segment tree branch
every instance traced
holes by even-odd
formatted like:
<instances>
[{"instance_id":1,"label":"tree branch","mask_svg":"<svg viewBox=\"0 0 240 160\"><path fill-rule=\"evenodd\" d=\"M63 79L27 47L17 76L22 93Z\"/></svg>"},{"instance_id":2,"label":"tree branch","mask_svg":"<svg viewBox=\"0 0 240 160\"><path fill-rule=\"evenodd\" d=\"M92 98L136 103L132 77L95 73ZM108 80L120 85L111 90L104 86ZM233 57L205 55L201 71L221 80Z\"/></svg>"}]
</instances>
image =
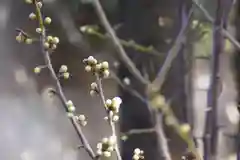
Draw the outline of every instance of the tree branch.
<instances>
[{"instance_id":1,"label":"tree branch","mask_svg":"<svg viewBox=\"0 0 240 160\"><path fill-rule=\"evenodd\" d=\"M66 95L65 97L62 87L58 78L53 68L50 57L49 52L44 48L44 44L46 40L46 31L45 27L43 23L43 18L41 10L37 4L37 3L38 2L34 1L36 7L36 11L38 18L39 22L39 26L41 29L42 30L40 40L40 44L43 56L48 69L49 69L52 79L54 80L56 84L56 88L60 99L66 112L68 111ZM95 154L89 143L82 130L76 119L73 117L71 117L69 118L78 136L82 143L83 147L91 158L97 160L98 158Z\"/></svg>"},{"instance_id":2,"label":"tree branch","mask_svg":"<svg viewBox=\"0 0 240 160\"><path fill-rule=\"evenodd\" d=\"M132 61L128 56L118 39L115 33L107 19L107 18L101 5L99 1L100 0L93 0L92 3L102 24L107 32L111 38L112 42L114 43L115 47L119 54L119 55L123 62L129 70L142 84L146 85L150 82L144 78L141 74L139 70L137 69L135 65Z\"/></svg>"},{"instance_id":3,"label":"tree branch","mask_svg":"<svg viewBox=\"0 0 240 160\"><path fill-rule=\"evenodd\" d=\"M107 109L106 100L104 94L103 88L102 85L101 78L97 77L97 82L98 88L102 103L103 103L104 107L106 110L107 111ZM113 122L112 118L108 112L106 113L108 114L108 118L112 132L112 136L117 138L116 129L115 123ZM115 148L116 153L117 157L118 160L122 160L121 154L119 148L118 142L117 141L119 140L116 140L116 144L114 148Z\"/></svg>"}]
</instances>

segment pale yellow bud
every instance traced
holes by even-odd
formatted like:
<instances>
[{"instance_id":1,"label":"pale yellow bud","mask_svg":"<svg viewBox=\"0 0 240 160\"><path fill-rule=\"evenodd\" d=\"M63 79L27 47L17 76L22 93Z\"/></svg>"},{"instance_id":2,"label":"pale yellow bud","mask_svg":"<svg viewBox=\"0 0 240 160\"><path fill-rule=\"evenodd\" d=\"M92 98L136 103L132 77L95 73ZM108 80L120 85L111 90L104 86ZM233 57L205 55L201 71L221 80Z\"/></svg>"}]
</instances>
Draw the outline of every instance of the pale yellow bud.
<instances>
[{"instance_id":1,"label":"pale yellow bud","mask_svg":"<svg viewBox=\"0 0 240 160\"><path fill-rule=\"evenodd\" d=\"M46 17L44 20L45 25L46 24L50 24L52 21L50 17Z\"/></svg>"},{"instance_id":2,"label":"pale yellow bud","mask_svg":"<svg viewBox=\"0 0 240 160\"><path fill-rule=\"evenodd\" d=\"M52 41L54 44L58 44L60 41L58 37L53 37Z\"/></svg>"},{"instance_id":3,"label":"pale yellow bud","mask_svg":"<svg viewBox=\"0 0 240 160\"><path fill-rule=\"evenodd\" d=\"M44 46L45 49L49 49L50 45L47 41L46 43L45 41Z\"/></svg>"},{"instance_id":4,"label":"pale yellow bud","mask_svg":"<svg viewBox=\"0 0 240 160\"><path fill-rule=\"evenodd\" d=\"M70 73L67 72L63 73L64 80L65 79L69 79L70 75Z\"/></svg>"},{"instance_id":5,"label":"pale yellow bud","mask_svg":"<svg viewBox=\"0 0 240 160\"><path fill-rule=\"evenodd\" d=\"M180 131L183 133L189 133L191 129L190 125L188 124L182 124L180 127Z\"/></svg>"},{"instance_id":6,"label":"pale yellow bud","mask_svg":"<svg viewBox=\"0 0 240 160\"><path fill-rule=\"evenodd\" d=\"M32 44L33 42L34 41L30 38L27 38L25 41L26 44Z\"/></svg>"},{"instance_id":7,"label":"pale yellow bud","mask_svg":"<svg viewBox=\"0 0 240 160\"><path fill-rule=\"evenodd\" d=\"M34 69L34 73L39 74L41 72L41 68L39 67L35 67Z\"/></svg>"}]
</instances>

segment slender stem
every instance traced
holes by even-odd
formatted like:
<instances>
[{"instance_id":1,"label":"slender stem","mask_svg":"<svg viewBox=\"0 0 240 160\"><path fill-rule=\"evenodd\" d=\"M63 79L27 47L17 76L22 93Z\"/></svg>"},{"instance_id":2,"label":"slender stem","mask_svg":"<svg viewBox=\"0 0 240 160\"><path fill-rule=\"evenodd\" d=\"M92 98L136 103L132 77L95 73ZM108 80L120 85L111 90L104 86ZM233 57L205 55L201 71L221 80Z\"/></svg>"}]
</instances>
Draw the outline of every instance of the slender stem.
<instances>
[{"instance_id":1,"label":"slender stem","mask_svg":"<svg viewBox=\"0 0 240 160\"><path fill-rule=\"evenodd\" d=\"M49 69L52 79L55 81L56 85L57 92L60 99L62 103L65 110L68 111L66 95L65 97L62 87L58 78L53 68L49 53L48 51L44 49L44 45L46 38L46 30L44 26L42 12L41 14L41 10L36 3L36 0L35 2L36 10L39 22L39 25L42 31L41 33L40 42L42 52L44 56L44 59L48 69ZM94 159L98 159L90 145L81 128L77 121L74 117L70 117L69 119L70 119L73 126L84 147L83 147L91 158Z\"/></svg>"},{"instance_id":2,"label":"slender stem","mask_svg":"<svg viewBox=\"0 0 240 160\"><path fill-rule=\"evenodd\" d=\"M106 100L104 94L104 93L102 85L101 78L100 79L97 75L97 83L99 91L100 97L105 109L106 109L107 112ZM117 136L116 131L116 127L114 122L113 122L112 118L108 112L107 111L108 115L108 118L112 132L112 135L115 139ZM122 159L119 147L118 141L116 138L116 143L114 147L116 152L117 158L118 160L122 160Z\"/></svg>"},{"instance_id":3,"label":"slender stem","mask_svg":"<svg viewBox=\"0 0 240 160\"><path fill-rule=\"evenodd\" d=\"M159 138L157 139L161 142L158 143L162 145L158 146L162 149L159 151L161 151L163 156L165 160L172 160L168 145L168 142L165 134L163 128L163 115L157 111L155 111L156 122L155 129L157 134Z\"/></svg>"},{"instance_id":4,"label":"slender stem","mask_svg":"<svg viewBox=\"0 0 240 160\"><path fill-rule=\"evenodd\" d=\"M165 81L166 77L166 76L172 65L173 61L177 56L181 48L182 44L184 41L184 35L188 27L188 25L190 21L190 19L193 13L193 7L189 10L188 18L183 25L175 41L175 42L170 50L168 51L167 56L167 57L164 62L163 65L160 70L157 74L157 75L154 81L149 86L148 91L151 92L158 92L162 87Z\"/></svg>"},{"instance_id":5,"label":"slender stem","mask_svg":"<svg viewBox=\"0 0 240 160\"><path fill-rule=\"evenodd\" d=\"M105 29L108 33L111 39L114 44L117 51L118 51L119 55L123 62L129 70L142 84L146 85L150 82L144 78L141 74L139 70L137 69L135 65L132 61L128 56L120 42L117 37L106 16L102 7L99 1L100 0L93 0L92 3L94 7L101 22Z\"/></svg>"}]
</instances>

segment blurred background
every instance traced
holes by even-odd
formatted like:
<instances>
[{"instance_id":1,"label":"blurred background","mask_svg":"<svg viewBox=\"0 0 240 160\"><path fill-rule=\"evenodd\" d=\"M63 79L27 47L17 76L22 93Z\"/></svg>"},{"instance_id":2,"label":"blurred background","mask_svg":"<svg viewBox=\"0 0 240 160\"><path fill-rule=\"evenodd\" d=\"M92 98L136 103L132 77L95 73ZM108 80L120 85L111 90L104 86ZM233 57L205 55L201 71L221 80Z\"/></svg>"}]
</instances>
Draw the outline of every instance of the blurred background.
<instances>
[{"instance_id":1,"label":"blurred background","mask_svg":"<svg viewBox=\"0 0 240 160\"><path fill-rule=\"evenodd\" d=\"M49 88L56 87L47 70L43 70L39 75L34 74L33 69L37 66L45 64L38 42L31 45L24 45L16 42L16 28L20 28L32 35L37 35L35 32L37 25L34 21L30 21L28 17L30 13L35 11L32 5L26 5L23 0L0 0L0 105L1 109L0 116L0 160L86 160L90 159L85 151L77 148L81 143L77 136L72 125L69 121L58 98L49 95ZM163 62L185 22L189 12L193 9L193 15L184 36L184 41L166 79L162 92L171 103L172 108L180 122L191 124L193 130L192 134L199 150L203 154L204 147L202 139L204 132L207 104L207 94L209 89L211 73L211 63L213 26L190 0L101 0L104 9L112 25L119 28L115 31L121 39L130 40L145 46L152 46L157 49L160 54L156 55L147 54L130 48L125 49L140 71L151 80L155 77L158 70L162 66ZM73 101L77 108L76 113L87 115L88 125L84 128L84 132L94 149L101 138L110 135L110 128L104 120L105 114L99 98L89 96L89 85L94 81L94 77L84 71L83 59L91 55L100 60L108 60L111 66L121 81L127 78L131 81L129 86L144 95L143 91L144 87L133 77L119 59L113 45L108 41L93 35L87 35L80 32L79 27L86 25L98 25L102 34L106 34L100 23L90 0L44 0L44 15L52 17L53 22L46 31L60 38L60 44L56 51L51 55L54 69L58 70L61 65L67 65L72 76L68 81L61 81L66 97ZM229 41L224 38L224 46L220 55L218 76L217 115L218 139L217 154L212 158L218 160L237 160L237 140L239 120L239 114L237 108L238 93L237 80L239 67L233 64L238 64L237 52ZM118 95L123 99L119 129L120 135L133 129L148 129L154 127L145 104L125 90L121 88L117 82L112 79L106 79L104 83L105 96L111 98ZM138 147L144 150L146 160L166 160L159 151L156 133L150 132L130 135L126 141L121 141L122 156L124 160L132 159L132 150ZM173 160L180 160L187 148L185 144L170 127L164 126L164 131L166 135ZM237 2L232 1L225 4L226 9L225 14L228 31L237 38L238 34L236 28L240 25L236 21L239 11ZM198 0L198 2L209 12L210 16L215 17L217 1Z\"/></svg>"}]
</instances>

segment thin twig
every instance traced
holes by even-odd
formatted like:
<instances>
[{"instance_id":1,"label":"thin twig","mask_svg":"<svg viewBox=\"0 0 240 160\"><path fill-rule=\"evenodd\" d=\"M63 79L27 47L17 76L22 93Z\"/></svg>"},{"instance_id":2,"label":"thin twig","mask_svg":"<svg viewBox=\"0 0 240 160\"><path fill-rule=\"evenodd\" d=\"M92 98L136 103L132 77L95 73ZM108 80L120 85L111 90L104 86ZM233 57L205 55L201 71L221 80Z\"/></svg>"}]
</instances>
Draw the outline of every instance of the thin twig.
<instances>
[{"instance_id":1,"label":"thin twig","mask_svg":"<svg viewBox=\"0 0 240 160\"><path fill-rule=\"evenodd\" d=\"M162 154L165 159L166 160L172 160L168 145L168 142L165 134L163 128L163 120L162 122L163 115L160 113L156 111L155 112L156 122L155 129L157 134L159 138L157 139L161 142L158 143L162 145L159 146L161 149Z\"/></svg>"},{"instance_id":2,"label":"thin twig","mask_svg":"<svg viewBox=\"0 0 240 160\"><path fill-rule=\"evenodd\" d=\"M128 40L120 39L118 37L118 42L119 40L121 44L125 47L133 48L134 49L141 52L146 53L153 56L163 57L164 54L159 52L158 50L151 46L148 47L146 46L141 45L131 40L127 41ZM111 40L111 38L108 34L106 35L103 34L96 30L92 29L91 32L85 32L89 35L93 35L103 40Z\"/></svg>"},{"instance_id":3,"label":"thin twig","mask_svg":"<svg viewBox=\"0 0 240 160\"><path fill-rule=\"evenodd\" d=\"M101 5L99 1L100 0L93 0L92 3L102 24L109 35L115 46L117 51L118 51L119 55L123 62L129 70L142 84L146 85L150 82L144 78L141 74L141 72L137 69L135 65L132 61L128 56L123 47L119 41L107 18Z\"/></svg>"},{"instance_id":4,"label":"thin twig","mask_svg":"<svg viewBox=\"0 0 240 160\"><path fill-rule=\"evenodd\" d=\"M50 56L48 51L44 49L44 45L46 38L46 30L43 23L43 18L41 10L38 6L36 1L35 0L36 11L38 18L39 22L39 26L41 29L42 30L40 40L41 49L44 57L44 59L48 69L49 69L52 79L54 80L56 84L56 88L60 99L62 103L65 110L68 111L66 95L65 97L62 87L58 78L53 68L51 61ZM74 128L78 135L78 136L80 139L84 148L88 154L92 159L98 159L90 145L81 128L77 121L74 117L70 117L71 123L73 124Z\"/></svg>"},{"instance_id":5,"label":"thin twig","mask_svg":"<svg viewBox=\"0 0 240 160\"><path fill-rule=\"evenodd\" d=\"M155 123L154 128L142 129L132 129L124 134L126 135L137 134L147 133L156 132L157 134L158 143L160 148L160 151L165 159L167 160L171 160L171 155L169 149L168 142L166 136L164 132L163 123L161 119L162 117L162 113L158 112L157 110L153 110L153 107L151 106L150 105L146 98L145 98L141 95L135 90L130 88L122 83L120 79L117 77L113 71L111 71L111 76L122 88L126 90L134 96L138 98L144 103L146 104L148 108L150 113L155 119Z\"/></svg>"},{"instance_id":6,"label":"thin twig","mask_svg":"<svg viewBox=\"0 0 240 160\"><path fill-rule=\"evenodd\" d=\"M106 110L107 111L106 99L105 98L103 89L102 85L101 78L97 77L97 83L100 96L102 102L104 106L104 107ZM115 139L117 136L116 131L116 127L114 122L113 122L112 118L108 112L108 118L112 132L112 135ZM118 143L118 141L116 138L116 143L114 147L116 152L117 158L118 160L122 160L122 159Z\"/></svg>"},{"instance_id":7,"label":"thin twig","mask_svg":"<svg viewBox=\"0 0 240 160\"><path fill-rule=\"evenodd\" d=\"M184 40L184 35L187 29L188 29L188 25L190 21L191 17L193 13L193 7L192 7L189 12L187 21L183 25L172 47L168 52L167 55L167 57L164 62L163 65L157 75L154 81L149 86L148 91L150 92L155 91L153 92L157 92L161 89L164 82L167 76L167 74L172 65L173 61L177 56L182 45L185 39Z\"/></svg>"},{"instance_id":8,"label":"thin twig","mask_svg":"<svg viewBox=\"0 0 240 160\"><path fill-rule=\"evenodd\" d=\"M126 132L122 133L122 134L127 136L135 134L140 134L151 133L156 132L155 128L145 128L143 129L132 129Z\"/></svg>"}]
</instances>

